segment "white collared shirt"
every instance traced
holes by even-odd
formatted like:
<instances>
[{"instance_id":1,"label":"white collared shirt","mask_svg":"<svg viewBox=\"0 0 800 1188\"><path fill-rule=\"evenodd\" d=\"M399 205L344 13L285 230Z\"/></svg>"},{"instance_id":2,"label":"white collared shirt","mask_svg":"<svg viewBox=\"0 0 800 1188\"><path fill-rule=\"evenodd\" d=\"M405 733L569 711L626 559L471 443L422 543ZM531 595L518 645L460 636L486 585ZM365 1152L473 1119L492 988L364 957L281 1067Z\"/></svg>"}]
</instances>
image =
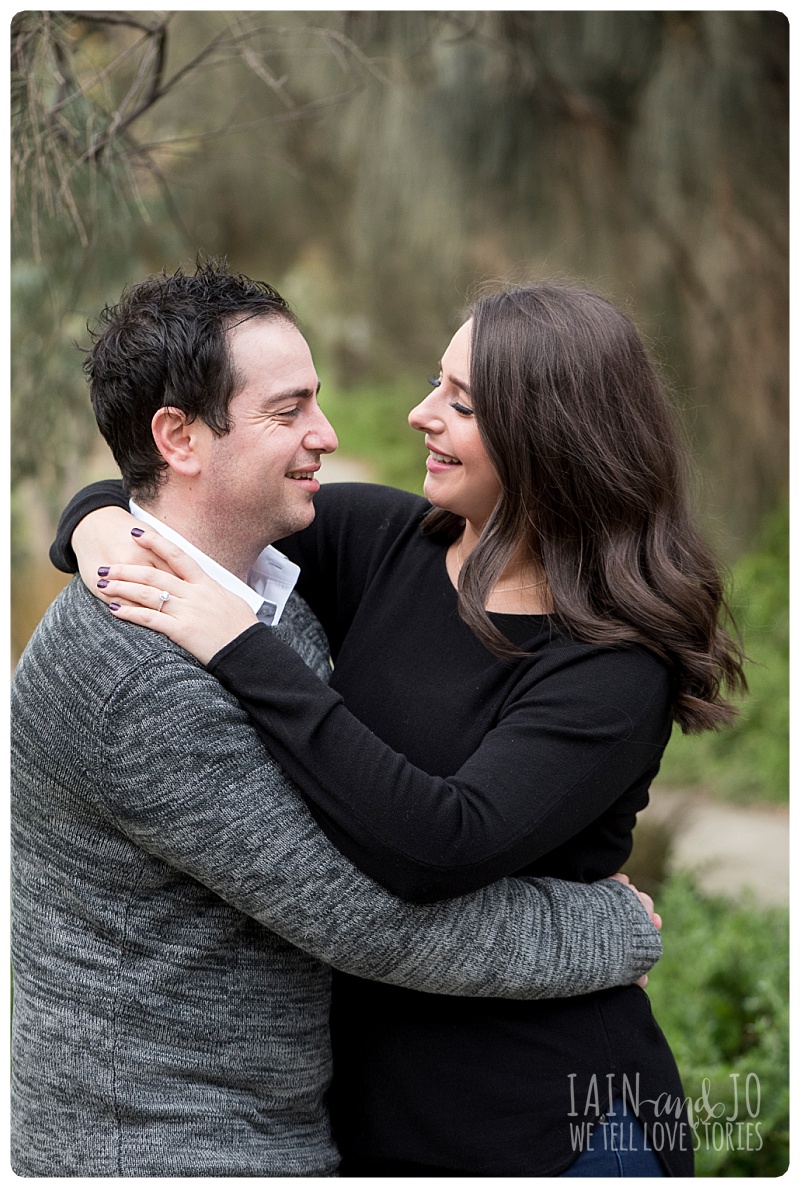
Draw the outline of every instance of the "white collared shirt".
<instances>
[{"instance_id":1,"label":"white collared shirt","mask_svg":"<svg viewBox=\"0 0 800 1188\"><path fill-rule=\"evenodd\" d=\"M184 538L173 529L142 508L132 498L129 502L131 514L149 525L189 555L211 577L225 588L241 597L251 608L260 620L268 625L277 625L290 595L295 586L301 569L272 546L268 546L259 555L249 573L247 584L237 577Z\"/></svg>"}]
</instances>

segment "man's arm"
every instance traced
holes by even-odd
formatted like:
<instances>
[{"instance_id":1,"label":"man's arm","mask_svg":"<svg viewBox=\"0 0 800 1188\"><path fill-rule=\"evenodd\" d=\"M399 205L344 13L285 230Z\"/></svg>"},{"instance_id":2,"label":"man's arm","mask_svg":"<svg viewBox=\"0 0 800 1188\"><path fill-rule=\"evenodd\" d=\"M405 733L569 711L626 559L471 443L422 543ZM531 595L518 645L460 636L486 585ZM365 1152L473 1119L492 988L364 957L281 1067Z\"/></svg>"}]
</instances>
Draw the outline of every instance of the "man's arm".
<instances>
[{"instance_id":1,"label":"man's arm","mask_svg":"<svg viewBox=\"0 0 800 1188\"><path fill-rule=\"evenodd\" d=\"M179 868L287 940L337 968L365 977L435 993L516 998L566 997L634 981L654 964L660 954L660 939L638 899L627 887L612 881L586 886L547 879L506 879L462 898L426 905L411 905L390 895L345 859L320 832L295 789L263 748L240 705L208 674L176 651L150 653L113 691L103 713L98 781L117 825L142 848Z\"/></svg>"}]
</instances>

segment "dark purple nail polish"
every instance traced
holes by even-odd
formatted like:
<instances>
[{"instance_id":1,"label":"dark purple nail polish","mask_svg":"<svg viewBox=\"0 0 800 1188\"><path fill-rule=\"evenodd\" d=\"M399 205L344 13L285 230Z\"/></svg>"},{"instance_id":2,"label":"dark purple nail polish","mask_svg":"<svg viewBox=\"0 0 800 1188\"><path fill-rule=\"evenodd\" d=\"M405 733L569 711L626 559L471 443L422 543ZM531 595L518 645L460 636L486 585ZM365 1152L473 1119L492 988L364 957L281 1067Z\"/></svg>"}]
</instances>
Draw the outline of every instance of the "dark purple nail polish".
<instances>
[{"instance_id":1,"label":"dark purple nail polish","mask_svg":"<svg viewBox=\"0 0 800 1188\"><path fill-rule=\"evenodd\" d=\"M140 537L144 534L144 530L140 528L136 527L131 530L131 534L135 537Z\"/></svg>"},{"instance_id":2,"label":"dark purple nail polish","mask_svg":"<svg viewBox=\"0 0 800 1188\"><path fill-rule=\"evenodd\" d=\"M106 577L109 573L110 567L106 566L102 566L98 568L97 572L100 577Z\"/></svg>"},{"instance_id":3,"label":"dark purple nail polish","mask_svg":"<svg viewBox=\"0 0 800 1188\"><path fill-rule=\"evenodd\" d=\"M120 604L112 603L108 605L111 611L116 611L120 609Z\"/></svg>"},{"instance_id":4,"label":"dark purple nail polish","mask_svg":"<svg viewBox=\"0 0 800 1188\"><path fill-rule=\"evenodd\" d=\"M97 587L102 589L108 586L109 582L105 579L101 579L96 583Z\"/></svg>"}]
</instances>

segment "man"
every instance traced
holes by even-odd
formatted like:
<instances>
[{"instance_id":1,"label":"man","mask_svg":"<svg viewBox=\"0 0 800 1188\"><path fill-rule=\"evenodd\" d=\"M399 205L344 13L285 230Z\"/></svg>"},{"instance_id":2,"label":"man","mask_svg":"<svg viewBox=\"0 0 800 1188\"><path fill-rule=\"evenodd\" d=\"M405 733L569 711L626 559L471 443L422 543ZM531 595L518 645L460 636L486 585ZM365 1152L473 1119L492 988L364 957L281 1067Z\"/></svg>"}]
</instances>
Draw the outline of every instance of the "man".
<instances>
[{"instance_id":1,"label":"man","mask_svg":"<svg viewBox=\"0 0 800 1188\"><path fill-rule=\"evenodd\" d=\"M658 955L658 938L635 896L616 882L588 888L548 881L507 880L466 898L422 907L401 903L358 872L320 833L292 786L262 747L239 704L191 657L159 635L120 622L76 579L48 610L17 669L13 692L13 957L15 976L12 1111L12 1167L24 1175L327 1175L339 1162L323 1100L331 1078L328 1024L330 966L424 991L531 998L573 994L638 978ZM316 621L292 593L293 569L269 544L311 522L320 456L336 448L336 437L316 402L319 384L307 344L280 295L211 261L192 274L154 277L129 291L105 319L87 361L93 406L139 516L188 549L211 574L241 594L322 675L329 670L326 646Z\"/></svg>"}]
</instances>

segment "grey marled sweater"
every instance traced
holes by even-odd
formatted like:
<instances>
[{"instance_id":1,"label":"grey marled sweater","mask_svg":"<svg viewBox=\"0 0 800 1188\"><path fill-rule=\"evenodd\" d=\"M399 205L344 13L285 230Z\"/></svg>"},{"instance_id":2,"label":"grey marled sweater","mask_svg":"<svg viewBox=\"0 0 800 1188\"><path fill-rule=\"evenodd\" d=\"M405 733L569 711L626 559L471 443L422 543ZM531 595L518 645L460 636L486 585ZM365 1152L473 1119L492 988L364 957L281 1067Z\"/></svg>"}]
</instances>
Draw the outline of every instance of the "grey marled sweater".
<instances>
[{"instance_id":1,"label":"grey marled sweater","mask_svg":"<svg viewBox=\"0 0 800 1188\"><path fill-rule=\"evenodd\" d=\"M616 882L587 887L548 880L505 880L466 898L416 906L397 900L355 869L320 833L293 787L264 750L240 706L198 663L162 636L121 623L75 579L50 608L17 667L12 691L12 953L15 981L12 1053L12 1165L17 1174L35 1176L221 1176L334 1174L338 1163L323 1100L331 1075L328 1027L330 967L435 993L529 998L573 995L633 980L657 960L661 943L634 895ZM305 605L293 597L278 629L320 674L328 671L324 639Z\"/></svg>"}]
</instances>

